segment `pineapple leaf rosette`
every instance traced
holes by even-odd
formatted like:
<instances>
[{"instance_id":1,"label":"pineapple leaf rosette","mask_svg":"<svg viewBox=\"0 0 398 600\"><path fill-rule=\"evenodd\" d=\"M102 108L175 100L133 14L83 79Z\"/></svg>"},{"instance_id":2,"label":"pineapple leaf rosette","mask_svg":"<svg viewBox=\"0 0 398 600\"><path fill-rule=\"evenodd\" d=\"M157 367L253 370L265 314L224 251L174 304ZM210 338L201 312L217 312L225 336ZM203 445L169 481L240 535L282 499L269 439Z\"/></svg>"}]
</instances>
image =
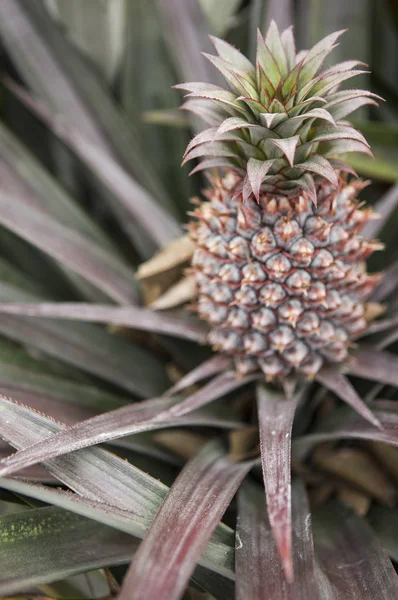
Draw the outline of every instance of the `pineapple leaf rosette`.
<instances>
[{"instance_id":1,"label":"pineapple leaf rosette","mask_svg":"<svg viewBox=\"0 0 398 600\"><path fill-rule=\"evenodd\" d=\"M192 264L199 295L197 312L213 326L208 339L215 350L233 355L238 373L247 374L262 369L268 381L296 373L312 378L326 361L340 362L345 359L352 340L366 328L365 302L380 277L366 273L362 263L380 244L360 238L360 231L374 215L370 209L362 209L356 195L365 183L348 177L356 174L338 157L352 151L371 154L365 138L346 119L351 112L366 104L375 104L379 97L368 91L353 89L336 91L341 83L365 72L358 61L346 61L326 68L325 62L342 32L330 34L308 51L297 53L291 27L281 34L273 22L264 38L259 31L255 66L235 48L220 39L211 38L219 56L205 55L224 76L230 89L204 83L189 83L176 86L189 92L184 107L202 118L210 126L195 136L188 146L184 161L202 159L193 171L208 170L211 187L206 192L207 199L194 211L198 221L189 227L196 246ZM220 167L223 175L213 174Z\"/></svg>"}]
</instances>

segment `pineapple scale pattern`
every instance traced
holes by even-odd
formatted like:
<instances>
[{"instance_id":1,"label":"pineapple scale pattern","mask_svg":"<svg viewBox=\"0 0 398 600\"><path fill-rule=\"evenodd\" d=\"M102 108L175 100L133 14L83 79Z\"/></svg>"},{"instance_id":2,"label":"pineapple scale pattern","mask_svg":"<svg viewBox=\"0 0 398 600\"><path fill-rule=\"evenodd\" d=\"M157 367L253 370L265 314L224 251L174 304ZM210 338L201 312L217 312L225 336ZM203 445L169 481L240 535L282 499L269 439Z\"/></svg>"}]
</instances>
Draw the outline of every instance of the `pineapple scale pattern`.
<instances>
[{"instance_id":1,"label":"pineapple scale pattern","mask_svg":"<svg viewBox=\"0 0 398 600\"><path fill-rule=\"evenodd\" d=\"M205 193L208 199L193 212L198 221L191 223L190 231L196 245L192 269L198 285L198 313L213 326L208 338L215 350L233 355L238 373L243 375L261 369L269 381L296 373L312 379L325 361L340 362L345 359L351 340L366 328L364 301L377 284L379 276L367 274L362 263L380 244L362 239L357 235L373 215L371 209L362 209L355 195L364 184L358 180L348 183L343 176L336 190L326 181L317 184L317 207L304 191L296 197L262 194L257 202L253 197L243 202L239 194L241 177L231 172L223 177L211 177L211 186Z\"/></svg>"}]
</instances>

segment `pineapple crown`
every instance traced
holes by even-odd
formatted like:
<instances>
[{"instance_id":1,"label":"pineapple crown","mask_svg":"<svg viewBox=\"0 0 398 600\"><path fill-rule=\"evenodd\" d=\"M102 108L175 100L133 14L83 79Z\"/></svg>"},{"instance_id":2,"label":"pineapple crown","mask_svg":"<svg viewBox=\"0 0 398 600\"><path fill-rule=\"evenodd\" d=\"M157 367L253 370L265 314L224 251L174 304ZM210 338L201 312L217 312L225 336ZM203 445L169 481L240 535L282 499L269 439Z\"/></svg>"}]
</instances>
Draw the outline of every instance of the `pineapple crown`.
<instances>
[{"instance_id":1,"label":"pineapple crown","mask_svg":"<svg viewBox=\"0 0 398 600\"><path fill-rule=\"evenodd\" d=\"M276 23L272 22L265 37L258 31L256 67L235 48L221 39L210 37L219 56L205 55L217 68L228 82L230 91L209 83L184 83L175 87L188 91L187 100L182 107L200 116L210 127L197 134L187 147L183 163L195 158L204 158L192 172L215 167L227 167L240 173L243 179L242 194L244 202L253 192L258 201L260 191L294 195L301 190L307 191L315 203L316 197L314 177L321 176L337 188L338 182L337 171L353 171L335 156L354 151L372 155L367 142L363 135L344 119L355 110L366 104L376 105L380 97L366 90L352 89L338 91L338 86L344 81L369 71L357 69L365 63L351 60L342 62L322 71L326 58L336 46L336 41L344 31L332 33L320 41L309 51L296 52L292 26L280 34Z\"/></svg>"}]
</instances>

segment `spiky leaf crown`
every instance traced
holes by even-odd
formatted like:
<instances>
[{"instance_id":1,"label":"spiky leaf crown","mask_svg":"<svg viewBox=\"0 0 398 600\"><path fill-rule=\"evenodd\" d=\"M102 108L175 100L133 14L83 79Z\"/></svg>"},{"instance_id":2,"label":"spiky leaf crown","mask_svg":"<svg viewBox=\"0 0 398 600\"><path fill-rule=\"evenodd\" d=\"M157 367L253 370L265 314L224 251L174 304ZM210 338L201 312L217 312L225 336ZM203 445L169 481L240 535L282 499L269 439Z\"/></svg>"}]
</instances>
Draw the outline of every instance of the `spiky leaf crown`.
<instances>
[{"instance_id":1,"label":"spiky leaf crown","mask_svg":"<svg viewBox=\"0 0 398 600\"><path fill-rule=\"evenodd\" d=\"M183 107L200 116L210 127L198 134L189 144L185 154L184 162L197 158L203 159L192 172L214 167L227 167L241 173L243 178L243 200L247 199L253 192L258 199L260 190L294 195L301 189L307 191L315 201L316 197L314 177L321 176L337 186L336 170L349 170L336 156L353 151L371 154L368 144L362 134L344 120L353 111L366 104L375 104L379 97L369 91L354 89L336 91L341 83L357 75L368 72L357 69L364 64L357 61L345 61L321 71L326 59L335 46L335 42L344 31L329 34L310 50L297 53L291 26L280 34L276 25L272 21L265 38L258 31L256 67L235 48L222 40L211 37L219 56L204 55L217 67L229 84L231 91L212 84L192 82L175 86L189 92L188 99Z\"/></svg>"}]
</instances>

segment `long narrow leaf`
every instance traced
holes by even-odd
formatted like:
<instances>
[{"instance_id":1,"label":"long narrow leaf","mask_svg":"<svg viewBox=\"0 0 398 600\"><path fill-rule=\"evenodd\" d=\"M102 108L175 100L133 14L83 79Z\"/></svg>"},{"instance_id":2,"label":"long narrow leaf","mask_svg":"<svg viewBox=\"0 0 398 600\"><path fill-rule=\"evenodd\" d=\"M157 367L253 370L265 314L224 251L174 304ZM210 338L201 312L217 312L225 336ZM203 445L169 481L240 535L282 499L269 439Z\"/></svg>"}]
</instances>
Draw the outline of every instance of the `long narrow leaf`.
<instances>
[{"instance_id":1,"label":"long narrow leaf","mask_svg":"<svg viewBox=\"0 0 398 600\"><path fill-rule=\"evenodd\" d=\"M210 31L197 0L156 0L163 27L165 37L174 60L175 66L181 80L190 81L202 81L220 84L223 80L216 70L202 56L201 52L211 52L213 48L208 37Z\"/></svg>"},{"instance_id":2,"label":"long narrow leaf","mask_svg":"<svg viewBox=\"0 0 398 600\"><path fill-rule=\"evenodd\" d=\"M79 234L54 220L54 219L39 212L26 205L21 206L18 199L0 192L0 223L62 264L76 272L116 301L123 304L137 303L138 299L131 274L128 269L108 253Z\"/></svg>"},{"instance_id":3,"label":"long narrow leaf","mask_svg":"<svg viewBox=\"0 0 398 600\"><path fill-rule=\"evenodd\" d=\"M376 532L378 538L389 555L395 562L398 562L398 541L396 533L398 529L398 512L396 508L389 508L378 505L373 505L369 515L369 520L373 530Z\"/></svg>"},{"instance_id":4,"label":"long narrow leaf","mask_svg":"<svg viewBox=\"0 0 398 600\"><path fill-rule=\"evenodd\" d=\"M63 115L59 115L37 100L17 84L7 81L8 86L18 98L64 142L72 149L83 162L95 175L114 195L127 220L132 220L135 224L139 223L153 241L160 246L164 246L181 235L181 230L177 222L156 203L151 197L112 156L106 153L102 148L97 146L66 120Z\"/></svg>"},{"instance_id":5,"label":"long narrow leaf","mask_svg":"<svg viewBox=\"0 0 398 600\"><path fill-rule=\"evenodd\" d=\"M117 336L113 335L93 325L82 323L72 323L66 324L54 321L49 321L6 315L0 315L0 332L11 339L30 346L48 355L112 383L141 397L149 397L160 394L166 389L168 382L163 364L151 353Z\"/></svg>"},{"instance_id":6,"label":"long narrow leaf","mask_svg":"<svg viewBox=\"0 0 398 600\"><path fill-rule=\"evenodd\" d=\"M160 183L150 163L144 155L132 123L127 121L117 109L112 97L87 61L79 55L57 24L49 16L42 2L25 3L20 1L7 0L0 5L0 33L7 48L22 76L36 95L50 106L57 112L61 113L97 146L112 156L118 156L126 167L132 168L137 180L168 206L173 206L167 193Z\"/></svg>"},{"instance_id":7,"label":"long narrow leaf","mask_svg":"<svg viewBox=\"0 0 398 600\"><path fill-rule=\"evenodd\" d=\"M15 303L5 304L0 304L0 313L38 317L69 319L88 322L105 323L137 329L166 334L199 342L204 342L206 338L206 329L201 323L179 316L156 312L148 309L136 307L115 307L95 304L75 303L56 303L22 304Z\"/></svg>"},{"instance_id":8,"label":"long narrow leaf","mask_svg":"<svg viewBox=\"0 0 398 600\"><path fill-rule=\"evenodd\" d=\"M378 235L390 217L397 207L398 203L398 184L388 190L388 192L375 204L374 208L375 212L381 217L379 219L368 222L362 233L363 236L370 239Z\"/></svg>"},{"instance_id":9,"label":"long narrow leaf","mask_svg":"<svg viewBox=\"0 0 398 600\"><path fill-rule=\"evenodd\" d=\"M176 419L191 412L246 383L248 380L237 380L235 374L228 372L211 381L207 386L177 404L173 398L156 398L132 405L128 405L114 411L99 415L68 428L24 450L21 450L12 457L8 458L0 467L0 476L9 475L19 469L60 456L93 445L138 432L170 426L174 424ZM0 405L11 413L14 407L9 400L0 397ZM0 424L0 435L7 436L8 423Z\"/></svg>"},{"instance_id":10,"label":"long narrow leaf","mask_svg":"<svg viewBox=\"0 0 398 600\"><path fill-rule=\"evenodd\" d=\"M398 596L398 577L386 553L367 523L350 510L341 507L335 502L331 502L314 513L313 524L316 554L320 559L321 565L333 587L337 598L344 598L344 600L356 600L360 597L364 600L392 600Z\"/></svg>"},{"instance_id":11,"label":"long narrow leaf","mask_svg":"<svg viewBox=\"0 0 398 600\"><path fill-rule=\"evenodd\" d=\"M291 475L290 468L291 438L292 427L298 396L288 400L281 394L275 393L260 385L257 394L262 469L267 499L267 508L270 524L286 577L290 583L293 579L292 536L291 497Z\"/></svg>"},{"instance_id":12,"label":"long narrow leaf","mask_svg":"<svg viewBox=\"0 0 398 600\"><path fill-rule=\"evenodd\" d=\"M232 365L231 358L218 354L204 362L181 378L167 393L169 395L173 395L202 380L217 374L231 369Z\"/></svg>"},{"instance_id":13,"label":"long narrow leaf","mask_svg":"<svg viewBox=\"0 0 398 600\"><path fill-rule=\"evenodd\" d=\"M366 348L362 348L355 353L352 361L348 362L347 369L348 373L368 380L381 382L387 384L398 387L398 360L397 356L391 353Z\"/></svg>"},{"instance_id":14,"label":"long narrow leaf","mask_svg":"<svg viewBox=\"0 0 398 600\"><path fill-rule=\"evenodd\" d=\"M115 249L105 233L95 222L51 175L28 149L1 122L0 127L0 169L1 177L0 184L2 189L10 192L14 190L20 201L28 202L35 208L54 218L59 222L74 230L103 246L108 251L115 253Z\"/></svg>"},{"instance_id":15,"label":"long narrow leaf","mask_svg":"<svg viewBox=\"0 0 398 600\"><path fill-rule=\"evenodd\" d=\"M171 488L169 493L162 504L141 545L124 580L120 600L132 600L147 597L168 600L178 600L182 594L207 542L230 502L242 480L251 467L251 463L236 464L229 459L219 446L211 444L205 447L183 470Z\"/></svg>"},{"instance_id":16,"label":"long narrow leaf","mask_svg":"<svg viewBox=\"0 0 398 600\"><path fill-rule=\"evenodd\" d=\"M365 419L378 428L382 430L382 426L378 420L359 396L349 380L335 367L328 367L323 369L317 374L316 379L354 409Z\"/></svg>"},{"instance_id":17,"label":"long narrow leaf","mask_svg":"<svg viewBox=\"0 0 398 600\"><path fill-rule=\"evenodd\" d=\"M398 446L398 408L396 402L384 400L377 400L371 404L372 411L383 426L382 430L377 429L372 426L359 415L346 407L336 410L332 417L327 419L319 426L315 432L296 438L293 443L293 450L296 455L301 457L306 455L315 444L329 440L340 439L360 439L381 442L396 446Z\"/></svg>"},{"instance_id":18,"label":"long narrow leaf","mask_svg":"<svg viewBox=\"0 0 398 600\"><path fill-rule=\"evenodd\" d=\"M398 283L398 261L395 260L392 264L387 267L384 272L381 280L373 293L371 297L372 301L381 302L387 299L397 289Z\"/></svg>"},{"instance_id":19,"label":"long narrow leaf","mask_svg":"<svg viewBox=\"0 0 398 600\"><path fill-rule=\"evenodd\" d=\"M107 525L122 532L141 538L143 537L164 495L156 499L155 506L139 513L129 510L124 510L106 503L96 502L69 492L35 483L28 482L18 478L1 478L0 487L13 492L45 502L100 523ZM213 571L222 575L230 580L234 580L233 561L234 539L233 532L224 525L219 525L206 547L200 560L201 564L211 565Z\"/></svg>"},{"instance_id":20,"label":"long narrow leaf","mask_svg":"<svg viewBox=\"0 0 398 600\"><path fill-rule=\"evenodd\" d=\"M52 582L89 570L128 562L138 545L138 540L129 535L59 508L50 507L26 511L19 514L0 517L0 595L4 596L21 591L29 587Z\"/></svg>"},{"instance_id":21,"label":"long narrow leaf","mask_svg":"<svg viewBox=\"0 0 398 600\"><path fill-rule=\"evenodd\" d=\"M238 515L235 558L236 564L236 587L237 591L236 600L270 600L321 600L316 580L313 542L310 521L310 514L305 489L301 482L295 481L293 485L293 551L295 580L291 585L286 581L267 515L264 506L264 496L263 491L252 485L243 485L238 495Z\"/></svg>"}]
</instances>

